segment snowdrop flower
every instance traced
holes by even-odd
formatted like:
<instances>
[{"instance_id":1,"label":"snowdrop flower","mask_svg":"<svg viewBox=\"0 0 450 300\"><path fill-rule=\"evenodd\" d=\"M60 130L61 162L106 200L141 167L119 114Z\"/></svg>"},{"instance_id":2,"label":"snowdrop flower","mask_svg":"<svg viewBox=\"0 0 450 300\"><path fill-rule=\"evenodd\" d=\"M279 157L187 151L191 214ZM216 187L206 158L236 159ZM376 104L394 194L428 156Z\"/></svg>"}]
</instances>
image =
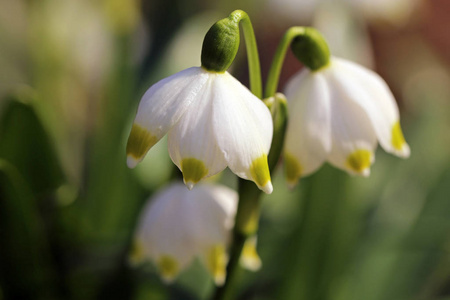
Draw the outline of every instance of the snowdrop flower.
<instances>
[{"instance_id":1,"label":"snowdrop flower","mask_svg":"<svg viewBox=\"0 0 450 300\"><path fill-rule=\"evenodd\" d=\"M389 23L393 25L400 26L406 23L420 3L420 0L340 0L336 1L326 0L268 0L267 5L271 12L289 19L296 20L310 20L314 13L322 7L326 7L331 4L337 4L341 6L349 8L354 11L353 13L370 21L376 21L381 20Z\"/></svg>"},{"instance_id":2,"label":"snowdrop flower","mask_svg":"<svg viewBox=\"0 0 450 300\"><path fill-rule=\"evenodd\" d=\"M310 33L310 38L299 38L292 43L292 48L297 57L308 67L298 73L288 82L285 92L289 104L290 116L284 148L287 178L290 185L294 185L301 176L305 176L314 172L326 161L350 173L366 176L370 175L370 167L374 160L374 152L378 142L386 151L401 157L408 157L410 153L409 147L406 143L401 130L399 120L399 112L394 98L387 85L379 75L361 66L346 60L329 56L328 49L318 33L311 28ZM308 54L308 44L311 40L317 47Z\"/></svg>"},{"instance_id":3,"label":"snowdrop flower","mask_svg":"<svg viewBox=\"0 0 450 300\"><path fill-rule=\"evenodd\" d=\"M202 55L202 66L189 68L162 80L151 87L142 97L127 145L127 165L132 168L143 159L149 149L168 132L168 146L171 159L183 173L184 181L190 190L201 179L216 174L228 166L239 177L254 181L260 189L267 193L273 192L267 161L267 157L271 144L273 129L271 115L266 105L226 71L236 55L239 44L239 20L231 16L218 22L208 31L203 44Z\"/></svg>"},{"instance_id":4,"label":"snowdrop flower","mask_svg":"<svg viewBox=\"0 0 450 300\"><path fill-rule=\"evenodd\" d=\"M226 187L217 185L201 184L192 191L188 191L181 183L174 183L149 200L141 215L135 237L135 248L131 256L132 262L137 263L150 260L155 263L163 279L169 283L173 281L181 271L189 265L195 257L199 258L213 277L216 284L220 285L224 283L226 272L226 266L228 258L226 250L231 230L234 224L238 196L236 192ZM256 266L258 257L254 249L247 249L247 259L243 258L243 264L252 267Z\"/></svg>"}]
</instances>

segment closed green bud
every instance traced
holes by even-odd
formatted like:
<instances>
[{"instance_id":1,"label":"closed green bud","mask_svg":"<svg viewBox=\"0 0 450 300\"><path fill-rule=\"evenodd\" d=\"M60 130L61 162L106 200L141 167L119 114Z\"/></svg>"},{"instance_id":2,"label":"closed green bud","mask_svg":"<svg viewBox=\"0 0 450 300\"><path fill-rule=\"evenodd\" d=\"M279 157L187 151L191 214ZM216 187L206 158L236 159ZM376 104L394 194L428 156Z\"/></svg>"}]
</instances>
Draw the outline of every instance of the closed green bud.
<instances>
[{"instance_id":1,"label":"closed green bud","mask_svg":"<svg viewBox=\"0 0 450 300\"><path fill-rule=\"evenodd\" d=\"M313 71L318 70L328 65L330 61L330 53L329 48L325 40L321 34L315 29L310 27L306 27L303 34L299 35L295 37L291 44L291 48L295 56L306 66Z\"/></svg>"},{"instance_id":2,"label":"closed green bud","mask_svg":"<svg viewBox=\"0 0 450 300\"><path fill-rule=\"evenodd\" d=\"M228 18L225 18L217 22L210 28L205 37L203 42L201 58L202 67L209 71L224 72L229 68L235 57L239 48L240 38L239 28L240 16L232 13Z\"/></svg>"}]
</instances>

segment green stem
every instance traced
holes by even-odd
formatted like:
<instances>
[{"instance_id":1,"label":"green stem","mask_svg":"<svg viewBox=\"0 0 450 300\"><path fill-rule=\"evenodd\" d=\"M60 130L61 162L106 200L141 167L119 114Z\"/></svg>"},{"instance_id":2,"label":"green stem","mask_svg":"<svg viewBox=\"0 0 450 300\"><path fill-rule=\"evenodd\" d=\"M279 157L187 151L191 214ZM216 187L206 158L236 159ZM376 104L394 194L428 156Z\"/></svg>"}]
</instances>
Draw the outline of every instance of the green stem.
<instances>
[{"instance_id":1,"label":"green stem","mask_svg":"<svg viewBox=\"0 0 450 300\"><path fill-rule=\"evenodd\" d=\"M297 27L299 26L289 28L284 35L277 49L273 59L271 67L269 71L268 77L266 82L265 97L266 98L274 96L277 90L281 71L284 61L287 50L289 46L295 37L305 34L305 27Z\"/></svg>"},{"instance_id":2,"label":"green stem","mask_svg":"<svg viewBox=\"0 0 450 300\"><path fill-rule=\"evenodd\" d=\"M234 10L230 15L230 17L235 18L240 21L240 24L242 24L242 29L244 34L246 47L248 60L249 73L250 83L250 89L254 95L261 99L263 94L262 91L262 81L260 67L260 63L256 40L252 24L249 17L247 13L241 10Z\"/></svg>"},{"instance_id":3,"label":"green stem","mask_svg":"<svg viewBox=\"0 0 450 300\"><path fill-rule=\"evenodd\" d=\"M229 299L233 299L231 288L236 280L236 274L238 269L239 261L243 247L247 238L257 234L260 212L260 200L262 193L253 182L247 180L239 179L239 188L238 186L239 199L234 230L233 231L233 242L230 249L230 260L227 266L227 277L224 286L217 288L216 293L213 299L220 300ZM287 119L287 112L286 99L280 94L278 94L272 99L273 103L266 103L270 108L274 122L274 135L271 148L269 155L269 168L272 175L275 171L283 143Z\"/></svg>"},{"instance_id":4,"label":"green stem","mask_svg":"<svg viewBox=\"0 0 450 300\"><path fill-rule=\"evenodd\" d=\"M230 259L227 266L227 277L224 285L217 288L213 299L220 300L231 299L231 289L235 280L240 258L245 242L248 237L256 232L258 226L259 216L259 202L260 190L250 181L239 179L239 202L236 217L236 226L234 226L232 243L230 249ZM262 82L259 57L256 40L252 24L247 13L241 10L235 10L230 15L231 18L235 18L241 21L243 31L245 39L248 61L250 84L250 89L253 94L261 99L263 95L262 90Z\"/></svg>"},{"instance_id":5,"label":"green stem","mask_svg":"<svg viewBox=\"0 0 450 300\"><path fill-rule=\"evenodd\" d=\"M256 234L259 220L261 190L259 190L253 182L247 180L239 179L239 185L238 189L239 195L239 199L235 225L233 232L233 238L229 253L230 257L227 267L227 275L225 283L223 286L217 288L213 299L217 300L234 299L231 288L236 281L236 276L238 269L240 257L246 241L248 237Z\"/></svg>"}]
</instances>

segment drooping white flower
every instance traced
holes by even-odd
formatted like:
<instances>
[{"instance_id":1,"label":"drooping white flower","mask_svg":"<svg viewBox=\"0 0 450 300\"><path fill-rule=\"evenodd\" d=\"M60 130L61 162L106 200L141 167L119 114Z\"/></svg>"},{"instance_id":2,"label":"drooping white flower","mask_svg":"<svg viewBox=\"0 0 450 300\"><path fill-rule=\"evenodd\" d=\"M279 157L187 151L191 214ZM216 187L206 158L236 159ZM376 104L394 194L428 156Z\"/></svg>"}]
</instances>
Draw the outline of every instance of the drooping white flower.
<instances>
[{"instance_id":1,"label":"drooping white flower","mask_svg":"<svg viewBox=\"0 0 450 300\"><path fill-rule=\"evenodd\" d=\"M173 281L179 273L191 263L194 257L198 257L204 264L218 285L224 282L228 257L226 251L230 236L230 231L234 224L238 196L236 192L226 187L217 185L201 184L192 191L188 191L181 183L174 183L149 200L141 215L135 237L135 248L131 256L132 262L141 262L149 259L156 264L163 279L167 282ZM254 260L255 255L250 248L248 255Z\"/></svg>"},{"instance_id":2,"label":"drooping white flower","mask_svg":"<svg viewBox=\"0 0 450 300\"><path fill-rule=\"evenodd\" d=\"M370 70L351 62L331 56L329 64L314 72L306 68L293 77L287 85L285 92L290 108L290 117L287 130L284 150L285 154L286 170L289 184L294 185L301 176L305 176L314 172L326 161L337 167L345 170L350 173L366 176L370 175L370 167L374 160L374 152L378 142L386 151L401 157L408 157L410 153L409 147L406 143L401 130L399 120L399 112L394 98L387 85L380 76Z\"/></svg>"},{"instance_id":3,"label":"drooping white flower","mask_svg":"<svg viewBox=\"0 0 450 300\"><path fill-rule=\"evenodd\" d=\"M200 67L192 67L159 81L146 92L141 100L135 120L127 143L127 165L132 168L143 159L148 150L167 133L170 157L183 173L184 181L190 190L201 179L218 173L228 166L239 177L253 181L266 193L272 193L272 186L267 161L267 156L271 144L273 129L271 116L267 107L243 85L227 72L212 72Z\"/></svg>"}]
</instances>

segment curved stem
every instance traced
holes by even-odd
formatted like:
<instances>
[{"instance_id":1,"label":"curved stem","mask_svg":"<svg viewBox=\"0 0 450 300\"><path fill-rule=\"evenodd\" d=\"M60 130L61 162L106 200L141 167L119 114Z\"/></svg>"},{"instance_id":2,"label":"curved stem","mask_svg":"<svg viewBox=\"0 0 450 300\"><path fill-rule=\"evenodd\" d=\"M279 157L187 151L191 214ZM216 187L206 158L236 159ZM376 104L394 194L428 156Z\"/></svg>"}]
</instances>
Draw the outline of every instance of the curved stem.
<instances>
[{"instance_id":1,"label":"curved stem","mask_svg":"<svg viewBox=\"0 0 450 300\"><path fill-rule=\"evenodd\" d=\"M230 14L230 18L236 18L242 25L246 47L247 52L249 73L250 83L250 89L254 95L261 99L263 95L262 90L262 81L260 67L260 63L256 40L252 24L249 17L247 13L241 10L235 10Z\"/></svg>"},{"instance_id":2,"label":"curved stem","mask_svg":"<svg viewBox=\"0 0 450 300\"><path fill-rule=\"evenodd\" d=\"M249 235L256 232L259 219L259 201L260 191L253 183L246 180L239 179L239 203L236 216L236 225L234 228L232 242L230 250L230 258L227 267L227 276L224 285L216 289L213 299L218 300L231 299L231 289L235 280L241 254L246 240ZM262 82L259 57L256 40L252 24L247 13L241 10L236 10L231 13L229 17L238 20L242 26L247 52L249 73L250 87L251 92L257 97L261 99L263 95L262 86Z\"/></svg>"},{"instance_id":3,"label":"curved stem","mask_svg":"<svg viewBox=\"0 0 450 300\"><path fill-rule=\"evenodd\" d=\"M266 98L274 96L277 90L281 71L285 57L288 47L291 43L294 38L305 33L305 27L300 27L296 26L288 29L284 35L277 49L273 59L266 83L266 87L264 96Z\"/></svg>"}]
</instances>

